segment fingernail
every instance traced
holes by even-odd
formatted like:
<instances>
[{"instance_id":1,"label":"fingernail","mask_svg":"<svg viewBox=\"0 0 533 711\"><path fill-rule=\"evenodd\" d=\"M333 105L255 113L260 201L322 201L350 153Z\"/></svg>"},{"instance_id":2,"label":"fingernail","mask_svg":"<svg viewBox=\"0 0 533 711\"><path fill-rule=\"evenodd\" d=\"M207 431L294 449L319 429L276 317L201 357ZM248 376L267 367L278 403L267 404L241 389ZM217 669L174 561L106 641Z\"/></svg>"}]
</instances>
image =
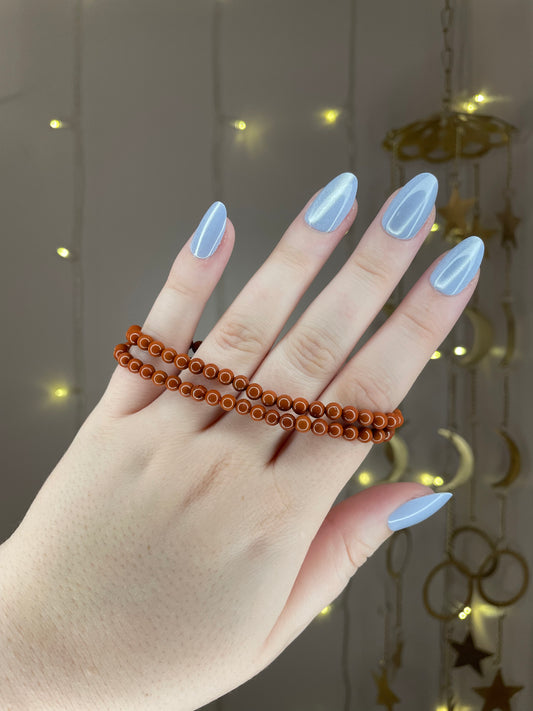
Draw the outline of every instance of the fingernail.
<instances>
[{"instance_id":1,"label":"fingernail","mask_svg":"<svg viewBox=\"0 0 533 711\"><path fill-rule=\"evenodd\" d=\"M404 240L410 239L418 232L429 216L434 205L438 189L438 180L433 174L425 172L414 177L399 191L388 207L382 219L382 227L390 235L396 238Z\"/></svg>"},{"instance_id":2,"label":"fingernail","mask_svg":"<svg viewBox=\"0 0 533 711\"><path fill-rule=\"evenodd\" d=\"M304 219L308 225L322 232L331 232L339 226L351 209L357 192L358 182L357 177L349 171L339 175L326 185L308 208Z\"/></svg>"},{"instance_id":3,"label":"fingernail","mask_svg":"<svg viewBox=\"0 0 533 711\"><path fill-rule=\"evenodd\" d=\"M203 217L195 233L190 245L190 248L193 255L202 259L210 257L216 250L219 245L225 230L227 213L225 205L222 202L218 201L212 204Z\"/></svg>"},{"instance_id":4,"label":"fingernail","mask_svg":"<svg viewBox=\"0 0 533 711\"><path fill-rule=\"evenodd\" d=\"M438 291L446 295L455 295L461 292L470 282L474 277L478 270L484 254L484 242L478 236L470 236L457 245L442 258L433 271L430 278L431 285Z\"/></svg>"},{"instance_id":5,"label":"fingernail","mask_svg":"<svg viewBox=\"0 0 533 711\"><path fill-rule=\"evenodd\" d=\"M452 493L446 492L440 492L427 495L408 501L391 513L388 519L388 526L394 532L418 523L428 518L441 508L452 497Z\"/></svg>"}]
</instances>

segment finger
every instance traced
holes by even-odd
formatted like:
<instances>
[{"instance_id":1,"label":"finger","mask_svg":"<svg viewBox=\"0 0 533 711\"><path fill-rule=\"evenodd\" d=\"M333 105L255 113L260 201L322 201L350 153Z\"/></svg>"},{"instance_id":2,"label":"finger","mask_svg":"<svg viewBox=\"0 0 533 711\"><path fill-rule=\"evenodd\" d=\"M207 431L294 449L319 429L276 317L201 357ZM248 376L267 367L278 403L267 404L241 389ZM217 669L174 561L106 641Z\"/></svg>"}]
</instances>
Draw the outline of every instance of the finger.
<instances>
[{"instance_id":1,"label":"finger","mask_svg":"<svg viewBox=\"0 0 533 711\"><path fill-rule=\"evenodd\" d=\"M272 346L301 297L347 231L355 218L357 206L355 199L358 179L350 172L338 176L311 199L289 227L268 258L244 287L222 317L205 338L195 355L206 363L213 363L222 368L230 368L235 375L251 376ZM221 408L195 402L191 398L189 416L202 429L225 415ZM181 377L189 382L207 385L202 375L194 375L189 372ZM251 424L256 435L259 427L248 417L239 419L239 432ZM214 381L212 387L223 393L240 394L233 388ZM236 413L230 413L227 419L234 428ZM165 398L174 397L174 393L168 393L162 397L161 405Z\"/></svg>"},{"instance_id":2,"label":"finger","mask_svg":"<svg viewBox=\"0 0 533 711\"><path fill-rule=\"evenodd\" d=\"M197 229L178 254L172 266L166 282L153 305L142 327L143 332L152 336L167 347L172 347L179 353L188 351L204 307L220 278L231 255L235 238L234 227L227 217L225 206L220 202L214 202L206 212ZM111 415L119 416L138 411L160 396L166 389L150 380L146 380L118 364L100 402ZM134 344L129 351L131 355L171 375L180 371L174 366L163 362L160 358L151 355ZM121 342L127 342L124 331Z\"/></svg>"},{"instance_id":3,"label":"finger","mask_svg":"<svg viewBox=\"0 0 533 711\"><path fill-rule=\"evenodd\" d=\"M345 366L320 397L323 402L331 401L363 407L376 411L389 412L395 409L406 395L436 349L449 333L465 308L477 284L484 246L480 238L473 236L465 240L433 264L417 282L390 317ZM328 437L319 437L309 432L294 434L275 463L277 480L283 482L288 500L299 501L304 494L316 508L318 517L324 511L324 501L334 499L369 451L370 445L341 438L334 440Z\"/></svg>"},{"instance_id":4,"label":"finger","mask_svg":"<svg viewBox=\"0 0 533 711\"><path fill-rule=\"evenodd\" d=\"M384 204L344 266L304 312L297 322L275 347L253 375L253 380L261 384L263 389L304 398L310 403L318 396L337 373L385 303L422 245L433 223L435 211L434 204L438 186L438 180L428 172L415 177L400 190L394 192ZM287 439L280 427L263 427L259 436L257 423L248 416L241 427L249 429L249 435L257 437L257 446L262 448L267 462L279 445L281 439ZM409 235L409 240L392 237L391 232L397 236L399 228L386 219L388 215L401 213L397 206L407 206L402 218L403 235ZM219 425L231 428L231 420L227 418Z\"/></svg>"}]
</instances>

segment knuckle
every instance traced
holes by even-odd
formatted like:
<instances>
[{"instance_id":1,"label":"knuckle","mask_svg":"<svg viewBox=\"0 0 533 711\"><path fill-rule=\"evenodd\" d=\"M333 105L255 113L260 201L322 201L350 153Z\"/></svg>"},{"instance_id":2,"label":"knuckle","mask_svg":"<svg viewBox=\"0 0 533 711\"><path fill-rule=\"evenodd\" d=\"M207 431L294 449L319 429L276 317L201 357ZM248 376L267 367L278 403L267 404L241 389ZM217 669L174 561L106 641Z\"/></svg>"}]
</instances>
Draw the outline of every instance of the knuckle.
<instances>
[{"instance_id":1,"label":"knuckle","mask_svg":"<svg viewBox=\"0 0 533 711\"><path fill-rule=\"evenodd\" d=\"M279 250L278 254L273 254L271 258L277 262L276 266L280 268L288 269L296 274L297 279L303 277L308 278L310 266L310 261L306 254L299 249L287 244L280 244L278 248ZM275 273L280 273L278 268Z\"/></svg>"},{"instance_id":2,"label":"knuckle","mask_svg":"<svg viewBox=\"0 0 533 711\"><path fill-rule=\"evenodd\" d=\"M163 288L169 292L168 293L177 295L180 300L195 301L197 300L198 290L191 284L178 279L172 279L170 276Z\"/></svg>"},{"instance_id":3,"label":"knuckle","mask_svg":"<svg viewBox=\"0 0 533 711\"><path fill-rule=\"evenodd\" d=\"M374 370L368 370L356 377L354 391L359 406L375 410L387 409L391 407L394 400L394 389L389 375L385 372L378 372Z\"/></svg>"},{"instance_id":4,"label":"knuckle","mask_svg":"<svg viewBox=\"0 0 533 711\"><path fill-rule=\"evenodd\" d=\"M264 349L264 331L261 327L260 323L253 323L239 315L232 315L219 324L213 333L213 336L217 346L223 350L237 350L247 355L261 353Z\"/></svg>"},{"instance_id":5,"label":"knuckle","mask_svg":"<svg viewBox=\"0 0 533 711\"><path fill-rule=\"evenodd\" d=\"M367 255L358 255L355 253L353 258L352 265L356 273L356 279L360 280L361 278L373 288L379 288L385 286L389 287L390 281L390 275L386 264L382 262L373 259Z\"/></svg>"},{"instance_id":6,"label":"knuckle","mask_svg":"<svg viewBox=\"0 0 533 711\"><path fill-rule=\"evenodd\" d=\"M410 339L414 338L416 341L429 342L435 341L435 330L432 324L435 323L435 318L430 315L425 309L419 307L415 308L412 307L403 311L398 311L398 318L400 325L407 333Z\"/></svg>"},{"instance_id":7,"label":"knuckle","mask_svg":"<svg viewBox=\"0 0 533 711\"><path fill-rule=\"evenodd\" d=\"M294 333L286 339L284 348L287 358L293 367L313 380L322 379L324 375L337 367L338 363L337 349L331 339L330 335L317 325L301 324L295 328Z\"/></svg>"}]
</instances>

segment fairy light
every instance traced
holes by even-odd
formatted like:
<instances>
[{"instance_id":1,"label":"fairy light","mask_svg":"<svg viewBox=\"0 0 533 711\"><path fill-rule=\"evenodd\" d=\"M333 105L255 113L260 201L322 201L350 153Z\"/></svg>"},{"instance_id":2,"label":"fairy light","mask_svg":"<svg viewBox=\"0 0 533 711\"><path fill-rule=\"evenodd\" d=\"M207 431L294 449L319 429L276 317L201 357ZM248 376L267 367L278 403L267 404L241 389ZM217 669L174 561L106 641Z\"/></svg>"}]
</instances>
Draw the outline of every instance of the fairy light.
<instances>
[{"instance_id":1,"label":"fairy light","mask_svg":"<svg viewBox=\"0 0 533 711\"><path fill-rule=\"evenodd\" d=\"M465 619L470 615L472 611L470 607L469 606L465 606L462 611L458 614L458 617L463 620Z\"/></svg>"},{"instance_id":2,"label":"fairy light","mask_svg":"<svg viewBox=\"0 0 533 711\"><path fill-rule=\"evenodd\" d=\"M58 129L63 128L67 125L62 120L58 119L52 119L49 123L50 127L53 129Z\"/></svg>"},{"instance_id":3,"label":"fairy light","mask_svg":"<svg viewBox=\"0 0 533 711\"><path fill-rule=\"evenodd\" d=\"M70 256L70 252L67 248L63 247L59 247L56 251L59 256L63 258L67 258Z\"/></svg>"},{"instance_id":4,"label":"fairy light","mask_svg":"<svg viewBox=\"0 0 533 711\"><path fill-rule=\"evenodd\" d=\"M435 476L428 472L422 472L418 477L420 482L425 485L428 486L433 485Z\"/></svg>"},{"instance_id":5,"label":"fairy light","mask_svg":"<svg viewBox=\"0 0 533 711\"><path fill-rule=\"evenodd\" d=\"M244 131L247 127L247 123L243 120L235 120L233 123L233 127L237 130Z\"/></svg>"},{"instance_id":6,"label":"fairy light","mask_svg":"<svg viewBox=\"0 0 533 711\"><path fill-rule=\"evenodd\" d=\"M441 359L442 355L441 351L437 350L432 354L431 359L433 360Z\"/></svg>"},{"instance_id":7,"label":"fairy light","mask_svg":"<svg viewBox=\"0 0 533 711\"><path fill-rule=\"evenodd\" d=\"M436 222L432 225L430 232L437 232L440 228L440 224Z\"/></svg>"},{"instance_id":8,"label":"fairy light","mask_svg":"<svg viewBox=\"0 0 533 711\"><path fill-rule=\"evenodd\" d=\"M69 392L68 388L64 387L58 387L54 389L53 393L54 397L60 399L60 398L64 398L68 396Z\"/></svg>"},{"instance_id":9,"label":"fairy light","mask_svg":"<svg viewBox=\"0 0 533 711\"><path fill-rule=\"evenodd\" d=\"M463 346L456 346L454 349L454 354L458 356L462 356L466 354L467 353L467 349Z\"/></svg>"},{"instance_id":10,"label":"fairy light","mask_svg":"<svg viewBox=\"0 0 533 711\"><path fill-rule=\"evenodd\" d=\"M322 112L322 117L325 123L330 125L335 124L341 112L339 109L327 109Z\"/></svg>"},{"instance_id":11,"label":"fairy light","mask_svg":"<svg viewBox=\"0 0 533 711\"><path fill-rule=\"evenodd\" d=\"M365 486L369 485L372 481L373 479L372 475L368 472L367 471L363 471L358 475L358 479L359 483Z\"/></svg>"},{"instance_id":12,"label":"fairy light","mask_svg":"<svg viewBox=\"0 0 533 711\"><path fill-rule=\"evenodd\" d=\"M483 103L486 99L485 95L481 93L479 93L474 96L474 101L478 103Z\"/></svg>"},{"instance_id":13,"label":"fairy light","mask_svg":"<svg viewBox=\"0 0 533 711\"><path fill-rule=\"evenodd\" d=\"M319 616L326 616L330 614L332 610L332 606L331 605L327 605L327 606L323 608L319 614L321 615Z\"/></svg>"}]
</instances>

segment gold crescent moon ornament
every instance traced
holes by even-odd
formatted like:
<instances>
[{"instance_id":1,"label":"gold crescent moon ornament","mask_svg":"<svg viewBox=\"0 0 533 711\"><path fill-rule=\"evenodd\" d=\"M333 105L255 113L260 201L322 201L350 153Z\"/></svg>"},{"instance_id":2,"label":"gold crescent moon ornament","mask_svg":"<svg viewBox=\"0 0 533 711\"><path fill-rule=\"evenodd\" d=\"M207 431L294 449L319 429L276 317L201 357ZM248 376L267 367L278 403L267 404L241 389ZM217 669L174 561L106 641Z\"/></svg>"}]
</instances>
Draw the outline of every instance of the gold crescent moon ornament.
<instances>
[{"instance_id":1,"label":"gold crescent moon ornament","mask_svg":"<svg viewBox=\"0 0 533 711\"><path fill-rule=\"evenodd\" d=\"M505 353L503 358L500 363L500 367L507 367L511 362L514 356L516 345L516 323L511 303L508 301L503 301L502 306L505 315L507 334L507 340Z\"/></svg>"},{"instance_id":2,"label":"gold crescent moon ornament","mask_svg":"<svg viewBox=\"0 0 533 711\"><path fill-rule=\"evenodd\" d=\"M492 487L496 488L501 487L509 487L515 480L519 476L521 468L521 455L518 447L515 442L505 430L501 429L497 432L505 441L507 445L509 453L509 466L506 474L504 478L497 482L492 484Z\"/></svg>"},{"instance_id":3,"label":"gold crescent moon ornament","mask_svg":"<svg viewBox=\"0 0 533 711\"><path fill-rule=\"evenodd\" d=\"M392 462L393 466L389 476L382 481L389 483L399 481L402 477L407 469L409 457L407 444L404 439L397 434L384 444L388 445L386 450L388 459Z\"/></svg>"},{"instance_id":4,"label":"gold crescent moon ornament","mask_svg":"<svg viewBox=\"0 0 533 711\"><path fill-rule=\"evenodd\" d=\"M474 338L472 347L467 352L464 356L458 358L458 361L461 366L471 366L476 364L482 360L489 352L492 346L494 338L494 331L491 323L487 317L483 315L479 309L472 307L467 307L464 312L471 324L474 331Z\"/></svg>"},{"instance_id":5,"label":"gold crescent moon ornament","mask_svg":"<svg viewBox=\"0 0 533 711\"><path fill-rule=\"evenodd\" d=\"M474 457L472 449L466 440L459 434L449 429L439 428L438 434L448 439L456 449L459 455L459 465L453 478L448 482L441 486L437 487L439 492L444 492L451 491L466 483L472 477L474 468Z\"/></svg>"}]
</instances>

